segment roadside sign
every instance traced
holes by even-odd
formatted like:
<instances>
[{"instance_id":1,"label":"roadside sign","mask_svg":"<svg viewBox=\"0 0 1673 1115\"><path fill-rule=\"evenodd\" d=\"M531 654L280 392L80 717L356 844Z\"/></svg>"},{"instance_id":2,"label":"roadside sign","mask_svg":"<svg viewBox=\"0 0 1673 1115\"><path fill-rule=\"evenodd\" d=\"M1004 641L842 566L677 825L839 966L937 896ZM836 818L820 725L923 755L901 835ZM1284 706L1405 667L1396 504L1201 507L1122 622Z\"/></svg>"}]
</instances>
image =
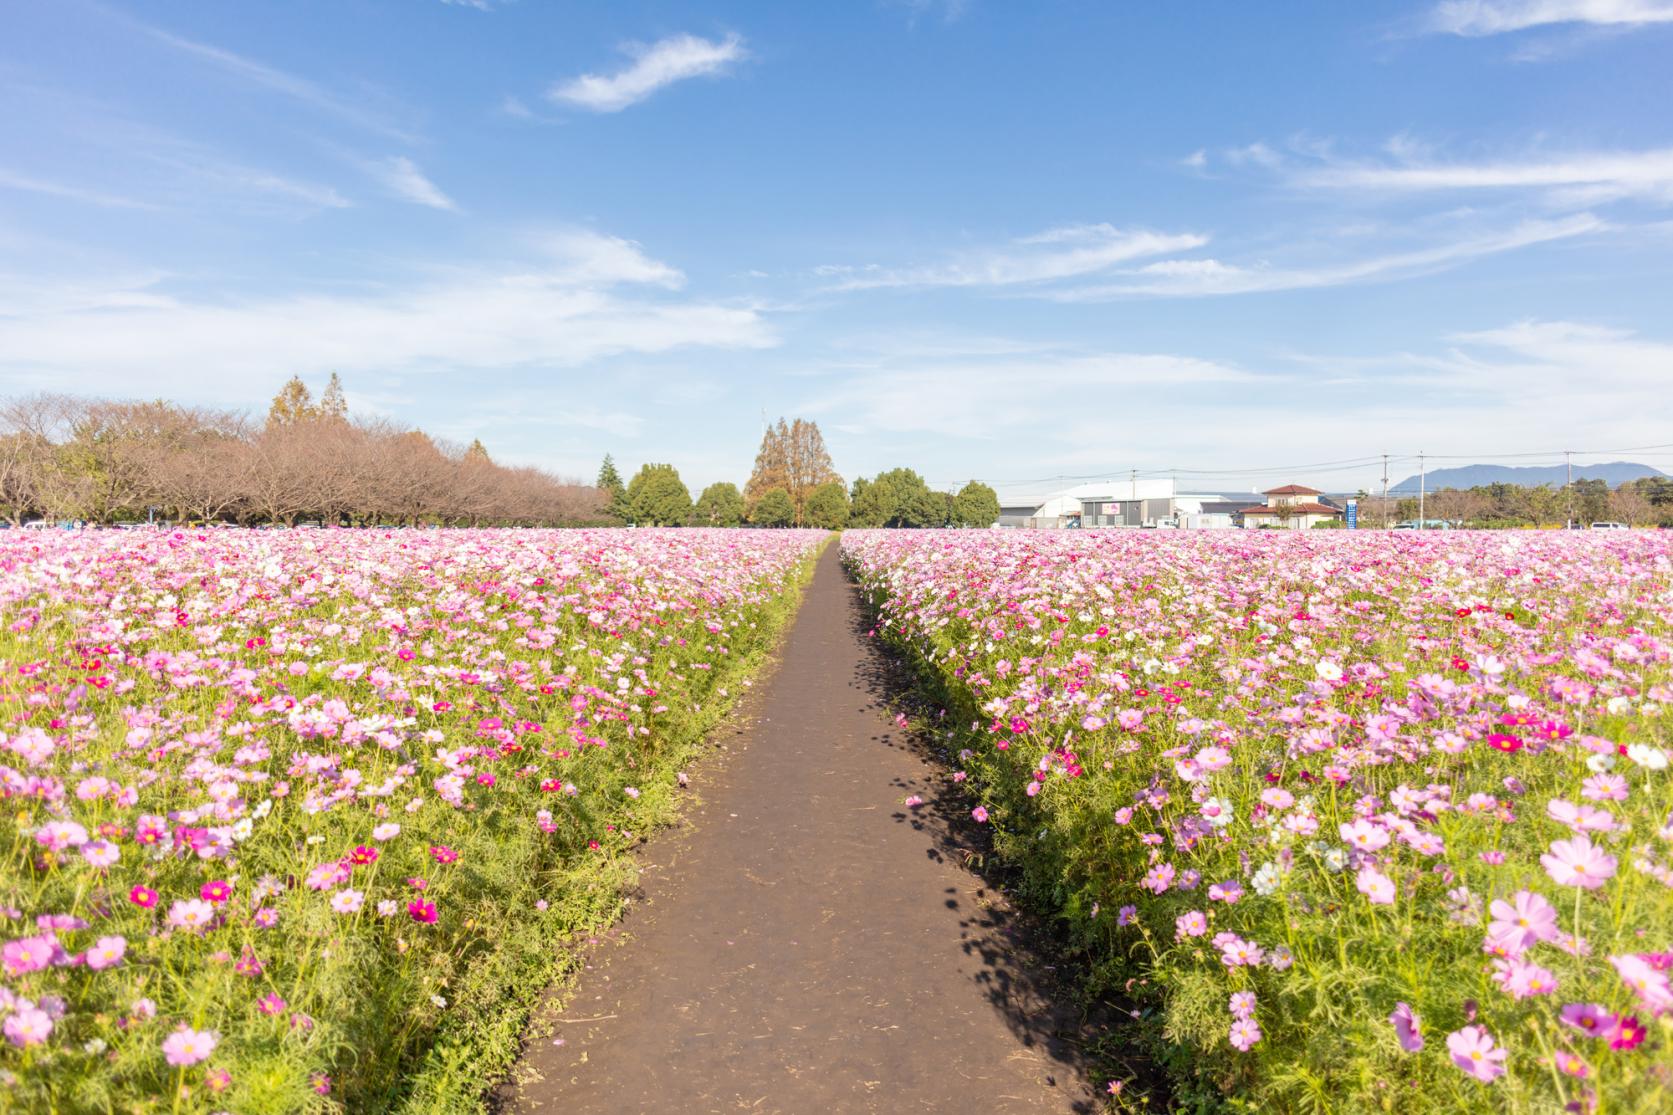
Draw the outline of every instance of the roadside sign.
<instances>
[{"instance_id":1,"label":"roadside sign","mask_svg":"<svg viewBox=\"0 0 1673 1115\"><path fill-rule=\"evenodd\" d=\"M1346 510L1345 523L1346 529L1357 529L1358 500L1348 500L1346 503Z\"/></svg>"}]
</instances>

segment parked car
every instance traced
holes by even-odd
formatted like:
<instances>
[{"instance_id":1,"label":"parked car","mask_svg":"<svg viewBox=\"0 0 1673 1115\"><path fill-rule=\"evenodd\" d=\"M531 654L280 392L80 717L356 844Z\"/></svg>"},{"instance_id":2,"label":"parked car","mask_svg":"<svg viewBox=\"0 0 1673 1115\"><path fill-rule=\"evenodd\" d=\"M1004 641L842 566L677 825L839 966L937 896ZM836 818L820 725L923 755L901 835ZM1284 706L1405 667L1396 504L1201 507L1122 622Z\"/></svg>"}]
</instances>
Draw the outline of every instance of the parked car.
<instances>
[{"instance_id":1,"label":"parked car","mask_svg":"<svg viewBox=\"0 0 1673 1115\"><path fill-rule=\"evenodd\" d=\"M1600 521L1590 523L1590 529L1595 530L1625 530L1630 529L1627 524L1610 521Z\"/></svg>"}]
</instances>

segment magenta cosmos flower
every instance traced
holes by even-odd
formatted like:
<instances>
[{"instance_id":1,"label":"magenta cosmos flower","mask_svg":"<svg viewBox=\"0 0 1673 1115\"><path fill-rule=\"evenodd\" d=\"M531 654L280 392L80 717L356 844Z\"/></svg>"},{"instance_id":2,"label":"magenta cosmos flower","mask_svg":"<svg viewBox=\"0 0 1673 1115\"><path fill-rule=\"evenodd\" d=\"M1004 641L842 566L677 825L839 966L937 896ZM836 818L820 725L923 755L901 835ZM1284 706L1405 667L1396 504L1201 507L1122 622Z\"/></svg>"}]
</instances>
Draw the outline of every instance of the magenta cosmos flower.
<instances>
[{"instance_id":1,"label":"magenta cosmos flower","mask_svg":"<svg viewBox=\"0 0 1673 1115\"><path fill-rule=\"evenodd\" d=\"M1585 835L1578 835L1569 839L1552 841L1550 852L1541 856L1541 863L1557 884L1593 889L1601 886L1616 873L1617 859L1595 846Z\"/></svg>"},{"instance_id":2,"label":"magenta cosmos flower","mask_svg":"<svg viewBox=\"0 0 1673 1115\"><path fill-rule=\"evenodd\" d=\"M1422 1051L1425 1043L1421 1031L1421 1018L1407 1003L1401 1000L1389 1017L1389 1021L1394 1027L1397 1039L1403 1051L1409 1053Z\"/></svg>"},{"instance_id":3,"label":"magenta cosmos flower","mask_svg":"<svg viewBox=\"0 0 1673 1115\"><path fill-rule=\"evenodd\" d=\"M1503 1063L1507 1057L1507 1051L1497 1047L1492 1036L1482 1025L1470 1025L1448 1035L1447 1046L1454 1064L1468 1075L1481 1082L1490 1082L1506 1072Z\"/></svg>"},{"instance_id":4,"label":"magenta cosmos flower","mask_svg":"<svg viewBox=\"0 0 1673 1115\"><path fill-rule=\"evenodd\" d=\"M417 899L407 903L407 910L413 921L428 924L434 923L437 919L437 911L434 904L421 899Z\"/></svg>"},{"instance_id":5,"label":"magenta cosmos flower","mask_svg":"<svg viewBox=\"0 0 1673 1115\"><path fill-rule=\"evenodd\" d=\"M218 1034L208 1031L197 1031L183 1025L163 1040L162 1049L168 1064L181 1067L193 1065L204 1061L211 1055L219 1040Z\"/></svg>"}]
</instances>

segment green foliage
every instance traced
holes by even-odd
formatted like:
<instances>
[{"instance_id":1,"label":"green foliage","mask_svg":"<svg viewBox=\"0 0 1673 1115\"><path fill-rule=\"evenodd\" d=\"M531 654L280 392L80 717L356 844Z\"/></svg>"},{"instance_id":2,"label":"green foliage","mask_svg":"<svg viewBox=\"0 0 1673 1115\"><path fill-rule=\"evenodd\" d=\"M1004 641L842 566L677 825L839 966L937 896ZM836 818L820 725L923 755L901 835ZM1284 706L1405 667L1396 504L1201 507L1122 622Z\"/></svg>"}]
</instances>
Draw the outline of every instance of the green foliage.
<instances>
[{"instance_id":1,"label":"green foliage","mask_svg":"<svg viewBox=\"0 0 1673 1115\"><path fill-rule=\"evenodd\" d=\"M789 527L794 521L795 509L788 493L782 487L767 490L758 501L749 519L754 525L768 527Z\"/></svg>"},{"instance_id":2,"label":"green foliage","mask_svg":"<svg viewBox=\"0 0 1673 1115\"><path fill-rule=\"evenodd\" d=\"M604 494L606 502L605 509L607 514L619 518L626 518L626 486L620 475L611 455L607 453L602 462L594 485Z\"/></svg>"},{"instance_id":3,"label":"green foliage","mask_svg":"<svg viewBox=\"0 0 1673 1115\"><path fill-rule=\"evenodd\" d=\"M692 504L688 490L672 464L644 464L628 486L625 496L626 518L640 526L673 526L685 524L692 515Z\"/></svg>"},{"instance_id":4,"label":"green foliage","mask_svg":"<svg viewBox=\"0 0 1673 1115\"><path fill-rule=\"evenodd\" d=\"M746 515L746 504L736 485L730 482L717 482L704 489L696 503L691 519L692 525L718 527L738 527L744 522Z\"/></svg>"},{"instance_id":5,"label":"green foliage","mask_svg":"<svg viewBox=\"0 0 1673 1115\"><path fill-rule=\"evenodd\" d=\"M881 473L872 480L857 480L854 485L849 524L856 527L938 527L946 524L949 512L945 496L930 489L922 477L911 469L898 468Z\"/></svg>"},{"instance_id":6,"label":"green foliage","mask_svg":"<svg viewBox=\"0 0 1673 1115\"><path fill-rule=\"evenodd\" d=\"M999 519L1000 505L996 492L988 485L972 480L959 491L952 501L951 525L984 528L991 526Z\"/></svg>"},{"instance_id":7,"label":"green foliage","mask_svg":"<svg viewBox=\"0 0 1673 1115\"><path fill-rule=\"evenodd\" d=\"M826 529L841 529L848 522L850 511L848 495L845 487L839 480L821 485L813 491L808 500L804 517L806 525Z\"/></svg>"}]
</instances>

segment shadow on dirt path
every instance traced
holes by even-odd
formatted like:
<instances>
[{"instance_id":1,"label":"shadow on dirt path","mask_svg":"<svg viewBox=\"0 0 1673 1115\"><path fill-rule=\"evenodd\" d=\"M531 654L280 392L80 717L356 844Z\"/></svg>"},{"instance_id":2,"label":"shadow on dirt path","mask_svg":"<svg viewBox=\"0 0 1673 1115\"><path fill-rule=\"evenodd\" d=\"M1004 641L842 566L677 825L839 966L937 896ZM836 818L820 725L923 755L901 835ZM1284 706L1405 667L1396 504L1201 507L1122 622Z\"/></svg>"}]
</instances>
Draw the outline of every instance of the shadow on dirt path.
<instances>
[{"instance_id":1,"label":"shadow on dirt path","mask_svg":"<svg viewBox=\"0 0 1673 1115\"><path fill-rule=\"evenodd\" d=\"M752 722L728 740L728 761L698 780L705 798L680 828L646 847L643 892L617 932L593 949L563 1008L536 1026L517 1072L497 1096L503 1110L571 1115L661 1111L686 1113L949 1112L1093 1112L1100 1108L1080 1050L1089 1029L1059 994L1051 960L1033 947L1041 934L964 863L982 846L961 796L888 707L904 677L866 634L861 602L832 545L825 552L783 648L780 666L759 688Z\"/></svg>"}]
</instances>

